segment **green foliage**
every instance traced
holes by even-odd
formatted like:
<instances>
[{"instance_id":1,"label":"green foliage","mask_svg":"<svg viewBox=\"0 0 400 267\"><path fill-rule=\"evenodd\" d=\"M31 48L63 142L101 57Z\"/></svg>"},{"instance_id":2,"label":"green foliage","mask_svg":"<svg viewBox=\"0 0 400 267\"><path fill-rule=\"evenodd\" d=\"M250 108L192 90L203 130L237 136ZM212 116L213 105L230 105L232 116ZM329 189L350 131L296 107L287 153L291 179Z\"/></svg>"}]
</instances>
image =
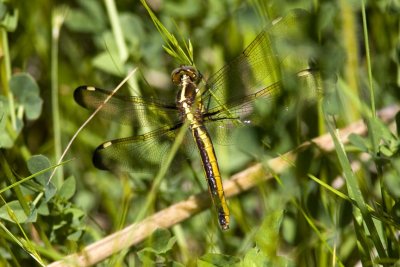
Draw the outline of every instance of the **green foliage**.
<instances>
[{"instance_id":1,"label":"green foliage","mask_svg":"<svg viewBox=\"0 0 400 267\"><path fill-rule=\"evenodd\" d=\"M208 253L204 255L197 261L197 266L207 267L208 266L232 266L239 261L236 258L229 255L218 254L216 253Z\"/></svg>"},{"instance_id":2,"label":"green foliage","mask_svg":"<svg viewBox=\"0 0 400 267\"><path fill-rule=\"evenodd\" d=\"M80 8L72 8L69 10L70 14L69 13L65 23L67 27L74 31L85 33L95 33L101 31L105 31L106 25L104 18L106 14L101 6L97 1L90 0L88 1L78 1Z\"/></svg>"},{"instance_id":3,"label":"green foliage","mask_svg":"<svg viewBox=\"0 0 400 267\"><path fill-rule=\"evenodd\" d=\"M150 245L140 249L137 253L139 259L143 265L167 264L171 264L172 262L170 258L168 253L171 253L172 249L176 242L176 237L171 236L170 231L163 229L158 229L149 237L149 241Z\"/></svg>"},{"instance_id":4,"label":"green foliage","mask_svg":"<svg viewBox=\"0 0 400 267\"><path fill-rule=\"evenodd\" d=\"M11 222L18 223L24 223L36 221L36 212L34 216L30 216L29 220L28 217L25 213L22 207L18 201L11 201L4 205L0 208L0 217Z\"/></svg>"},{"instance_id":5,"label":"green foliage","mask_svg":"<svg viewBox=\"0 0 400 267\"><path fill-rule=\"evenodd\" d=\"M5 2L1 2L0 5L0 25L8 31L13 31L16 29L18 20L18 10L13 8Z\"/></svg>"},{"instance_id":6,"label":"green foliage","mask_svg":"<svg viewBox=\"0 0 400 267\"><path fill-rule=\"evenodd\" d=\"M80 0L51 2L43 0L31 1L29 5L0 0L0 175L1 181L0 200L0 266L19 266L46 265L83 248L106 236L207 188L199 160L195 157L190 164L175 166L172 156L179 153L179 139L155 177L144 174L118 174L96 170L91 161L93 149L106 140L129 136L146 131L95 118L79 135L66 155L67 161L61 163L63 175L53 177L52 173L59 160L59 153L89 114L73 102L73 89L84 84L113 89L134 67L139 67L139 75L129 80L122 93L154 98L173 104L176 93L168 74L181 64L195 65L206 79L238 56L262 29L270 27L275 19L283 17L289 27L277 26L270 31L273 45L261 56L270 61L268 75L261 65L258 73L271 82L281 79L284 89L274 102L255 102L255 125L227 133L219 139L228 142L232 136L239 140L236 145L215 147L224 180L256 162L262 162L267 171L267 160L281 155L310 139L328 133L334 141L334 149L314 145L298 150L296 159L286 158L292 167L274 175L273 179L228 200L232 219L230 231L219 231L214 210L209 209L171 229L160 229L128 249L118 252L97 266L171 265L176 266L344 266L391 266L399 263L400 249L398 238L400 211L400 115L396 116L394 123L378 118L374 111L398 103L400 98L399 23L400 6L398 1L385 0L375 1L243 1L239 0L177 1L112 1ZM340 139L336 129L348 126L362 118L368 127L367 134L351 133L348 144ZM298 71L309 71L311 79L292 79ZM228 91L217 95L218 101L240 92ZM291 19L300 12L305 14L301 23ZM57 91L58 102L53 101L51 87ZM235 76L224 82L235 85ZM243 85L243 95L249 93ZM60 116L53 116L56 109Z\"/></svg>"},{"instance_id":7,"label":"green foliage","mask_svg":"<svg viewBox=\"0 0 400 267\"><path fill-rule=\"evenodd\" d=\"M12 92L17 98L17 102L21 107L25 109L25 114L28 120L35 120L40 116L42 109L42 104L43 102L39 95L39 89L36 83L32 77L28 74L18 74L11 77L10 84L10 88Z\"/></svg>"}]
</instances>

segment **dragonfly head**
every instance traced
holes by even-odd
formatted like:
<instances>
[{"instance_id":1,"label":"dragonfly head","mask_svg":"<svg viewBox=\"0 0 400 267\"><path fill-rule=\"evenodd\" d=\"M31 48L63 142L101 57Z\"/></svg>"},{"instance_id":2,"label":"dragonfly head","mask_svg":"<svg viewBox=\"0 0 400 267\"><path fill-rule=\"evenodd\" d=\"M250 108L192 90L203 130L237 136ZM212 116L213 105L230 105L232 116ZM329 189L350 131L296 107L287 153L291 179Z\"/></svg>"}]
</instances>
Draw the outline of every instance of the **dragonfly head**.
<instances>
[{"instance_id":1,"label":"dragonfly head","mask_svg":"<svg viewBox=\"0 0 400 267\"><path fill-rule=\"evenodd\" d=\"M185 76L191 80L189 81L191 81L197 85L200 81L201 81L202 77L201 73L197 71L197 69L192 66L182 66L178 68L177 68L171 73L171 77L172 81L175 85L180 85L185 77Z\"/></svg>"}]
</instances>

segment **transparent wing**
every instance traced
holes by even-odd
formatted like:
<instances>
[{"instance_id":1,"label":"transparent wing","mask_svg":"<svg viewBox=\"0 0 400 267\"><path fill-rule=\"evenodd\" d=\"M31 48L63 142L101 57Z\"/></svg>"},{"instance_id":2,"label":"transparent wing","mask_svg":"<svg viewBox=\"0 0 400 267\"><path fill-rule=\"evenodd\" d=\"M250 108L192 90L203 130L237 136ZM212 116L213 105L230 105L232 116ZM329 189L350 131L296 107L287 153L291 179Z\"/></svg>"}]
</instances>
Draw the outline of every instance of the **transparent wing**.
<instances>
[{"instance_id":1,"label":"transparent wing","mask_svg":"<svg viewBox=\"0 0 400 267\"><path fill-rule=\"evenodd\" d=\"M243 122L253 114L253 109L254 101L263 99L266 101L271 101L280 95L281 83L277 82L253 94L248 95L244 97L229 100L226 104L222 104L211 109L207 113L203 114L206 122L210 121L231 120L238 120Z\"/></svg>"},{"instance_id":2,"label":"transparent wing","mask_svg":"<svg viewBox=\"0 0 400 267\"><path fill-rule=\"evenodd\" d=\"M262 31L248 47L243 52L240 56L211 76L206 83L203 95L203 101L206 109L211 110L226 102L225 99L239 97L253 92L262 91L276 83L281 79L281 69L282 65L291 65L295 72L308 68L308 57L290 55L292 49L287 49L288 43L293 42L293 39L299 41L306 31L307 19L308 13L300 10L296 10L278 21L271 26ZM274 86L266 91L270 94L278 94L270 91L277 90L281 88Z\"/></svg>"},{"instance_id":3,"label":"transparent wing","mask_svg":"<svg viewBox=\"0 0 400 267\"><path fill-rule=\"evenodd\" d=\"M124 171L135 173L154 173L159 169L159 165L163 162L166 152L169 151L178 131L183 125L179 124L172 128L164 127L142 135L134 136L108 141L97 147L93 155L93 162L96 167L103 170ZM192 141L189 137L191 132L187 131L188 133L182 145L182 151L178 151L175 161L175 163L180 161L193 151L194 146Z\"/></svg>"},{"instance_id":4,"label":"transparent wing","mask_svg":"<svg viewBox=\"0 0 400 267\"><path fill-rule=\"evenodd\" d=\"M255 125L260 124L259 116L254 111L254 102L258 101L260 105L272 105L271 101L276 100L280 95L283 86L281 82L277 82L255 93L243 97L231 99L225 103L208 110L203 116L204 122L209 130L215 143L224 145L231 143L230 136L234 128L245 126L251 124ZM298 72L296 86L302 92L301 96L296 98L296 102L314 101L322 97L321 86L319 83L320 79L318 72L309 69ZM308 95L305 91L309 91Z\"/></svg>"},{"instance_id":5,"label":"transparent wing","mask_svg":"<svg viewBox=\"0 0 400 267\"><path fill-rule=\"evenodd\" d=\"M156 99L145 99L141 97L131 96L124 96L116 94L101 108L98 114L102 117L106 118L110 120L124 124L129 124L135 127L144 127L169 124L179 122L179 114L175 105L166 103ZM74 92L74 98L77 103L88 110L94 110L103 103L106 98L111 94L111 91L88 86L79 86Z\"/></svg>"}]
</instances>

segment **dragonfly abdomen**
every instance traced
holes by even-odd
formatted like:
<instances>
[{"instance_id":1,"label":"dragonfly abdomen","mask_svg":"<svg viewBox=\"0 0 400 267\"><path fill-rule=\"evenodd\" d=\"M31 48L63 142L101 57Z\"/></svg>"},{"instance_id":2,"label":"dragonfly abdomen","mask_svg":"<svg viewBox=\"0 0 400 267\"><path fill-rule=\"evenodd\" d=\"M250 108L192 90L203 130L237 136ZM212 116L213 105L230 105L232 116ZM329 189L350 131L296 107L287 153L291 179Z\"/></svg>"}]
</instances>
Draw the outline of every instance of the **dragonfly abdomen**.
<instances>
[{"instance_id":1,"label":"dragonfly abdomen","mask_svg":"<svg viewBox=\"0 0 400 267\"><path fill-rule=\"evenodd\" d=\"M189 122L189 126L198 148L200 154L208 185L209 192L213 203L217 210L219 223L222 229L225 230L229 228L229 210L225 199L220 172L212 142L206 128L203 123L202 112L203 108L200 91L198 85L201 75L192 67L186 66L173 70L172 77L173 82L178 85L180 89L177 95L176 103L178 108L181 113L182 120Z\"/></svg>"},{"instance_id":2,"label":"dragonfly abdomen","mask_svg":"<svg viewBox=\"0 0 400 267\"><path fill-rule=\"evenodd\" d=\"M216 156L212 142L207 130L204 125L199 125L196 127L192 127L192 133L199 151L201 158L202 163L205 173L211 198L215 207L216 207L218 215L219 223L222 229L225 230L229 228L229 210L225 199L222 181L220 172Z\"/></svg>"}]
</instances>

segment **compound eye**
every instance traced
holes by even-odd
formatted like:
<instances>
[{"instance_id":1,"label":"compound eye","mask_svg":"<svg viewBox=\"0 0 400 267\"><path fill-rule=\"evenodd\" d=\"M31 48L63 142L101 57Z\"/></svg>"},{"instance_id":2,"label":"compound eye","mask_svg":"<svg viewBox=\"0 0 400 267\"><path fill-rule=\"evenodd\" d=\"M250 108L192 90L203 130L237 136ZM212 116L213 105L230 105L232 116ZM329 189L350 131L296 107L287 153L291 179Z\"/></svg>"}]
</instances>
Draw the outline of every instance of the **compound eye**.
<instances>
[{"instance_id":1,"label":"compound eye","mask_svg":"<svg viewBox=\"0 0 400 267\"><path fill-rule=\"evenodd\" d=\"M172 81L175 85L179 85L182 81L183 76L185 75L189 77L192 82L198 83L200 80L202 76L201 75L194 67L190 66L182 66L176 69L171 73L171 77Z\"/></svg>"},{"instance_id":2,"label":"compound eye","mask_svg":"<svg viewBox=\"0 0 400 267\"><path fill-rule=\"evenodd\" d=\"M195 68L191 67L190 68L186 70L187 74L193 82L197 83L196 84L201 80L202 76Z\"/></svg>"},{"instance_id":3,"label":"compound eye","mask_svg":"<svg viewBox=\"0 0 400 267\"><path fill-rule=\"evenodd\" d=\"M184 73L184 70L182 68L178 68L172 71L174 72L171 73L171 77L172 81L175 85L179 85L181 83L182 77Z\"/></svg>"}]
</instances>

